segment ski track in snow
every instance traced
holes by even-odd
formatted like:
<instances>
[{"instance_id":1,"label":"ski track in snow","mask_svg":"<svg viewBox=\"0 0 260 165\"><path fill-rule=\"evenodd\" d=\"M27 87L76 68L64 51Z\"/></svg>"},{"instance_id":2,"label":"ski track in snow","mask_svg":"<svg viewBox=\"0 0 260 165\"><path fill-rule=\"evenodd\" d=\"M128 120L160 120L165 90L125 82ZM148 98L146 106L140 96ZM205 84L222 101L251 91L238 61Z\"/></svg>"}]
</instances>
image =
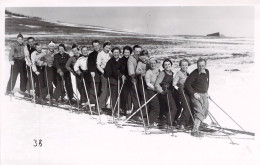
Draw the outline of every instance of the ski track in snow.
<instances>
[{"instance_id":1,"label":"ski track in snow","mask_svg":"<svg viewBox=\"0 0 260 165\"><path fill-rule=\"evenodd\" d=\"M44 165L69 164L114 164L173 164L178 163L187 164L189 163L202 165L223 164L234 164L239 165L250 164L257 164L260 145L258 139L254 140L246 139L234 139L232 140L240 145L231 145L228 139L221 139L205 137L203 138L195 138L186 133L176 133L177 137L173 137L169 134L161 134L143 135L143 128L131 127L118 128L114 125L110 124L100 125L97 119L90 119L90 115L71 113L65 110L46 106L37 105L34 108L33 104L22 100L16 100L14 97L11 102L9 96L4 96L5 89L9 76L10 65L6 62L3 67L8 71L3 75L1 93L1 164L16 165L20 164L33 165L39 164ZM231 59L208 61L208 68L210 72L210 86L209 93L212 99L216 102L234 118L245 130L255 132L258 127L255 123L257 119L255 103L259 100L255 97L254 70L254 64L246 63L252 58L244 57ZM210 101L210 111L223 127L234 128L239 128ZM42 139L43 147L33 147L34 143L34 139ZM237 72L231 72L223 71L226 69L237 69L241 70ZM110 118L102 114L102 121L106 122ZM19 77L18 77L15 90L17 92L19 85ZM188 69L191 71L196 67L194 64ZM204 122L210 123L209 117ZM74 77L72 76L73 85L75 86ZM239 137L249 137L247 136L237 135ZM179 68L174 68L175 73Z\"/></svg>"}]
</instances>

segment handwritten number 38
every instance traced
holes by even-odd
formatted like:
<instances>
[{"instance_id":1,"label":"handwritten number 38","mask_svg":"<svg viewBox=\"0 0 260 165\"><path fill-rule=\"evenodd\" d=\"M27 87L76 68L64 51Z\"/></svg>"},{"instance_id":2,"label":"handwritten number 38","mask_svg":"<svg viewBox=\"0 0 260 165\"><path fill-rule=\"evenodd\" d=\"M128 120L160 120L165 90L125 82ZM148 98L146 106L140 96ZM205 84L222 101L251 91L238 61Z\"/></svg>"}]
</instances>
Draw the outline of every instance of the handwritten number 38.
<instances>
[{"instance_id":1,"label":"handwritten number 38","mask_svg":"<svg viewBox=\"0 0 260 165\"><path fill-rule=\"evenodd\" d=\"M39 141L35 139L34 140L35 144L33 146L35 147L40 146L38 147L42 147L42 140L40 138Z\"/></svg>"}]
</instances>

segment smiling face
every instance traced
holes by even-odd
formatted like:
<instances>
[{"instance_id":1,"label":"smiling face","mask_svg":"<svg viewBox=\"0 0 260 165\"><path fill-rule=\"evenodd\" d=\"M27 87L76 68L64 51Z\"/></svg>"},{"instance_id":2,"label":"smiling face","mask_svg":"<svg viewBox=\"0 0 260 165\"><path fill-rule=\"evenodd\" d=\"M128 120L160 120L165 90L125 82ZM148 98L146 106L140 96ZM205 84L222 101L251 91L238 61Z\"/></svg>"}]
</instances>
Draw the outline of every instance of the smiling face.
<instances>
[{"instance_id":1,"label":"smiling face","mask_svg":"<svg viewBox=\"0 0 260 165\"><path fill-rule=\"evenodd\" d=\"M157 61L156 60L152 60L151 62L150 60L150 65L152 70L156 69L157 67Z\"/></svg>"},{"instance_id":2,"label":"smiling face","mask_svg":"<svg viewBox=\"0 0 260 165\"><path fill-rule=\"evenodd\" d=\"M103 49L105 53L109 53L109 52L111 49L111 45L106 45Z\"/></svg>"},{"instance_id":3,"label":"smiling face","mask_svg":"<svg viewBox=\"0 0 260 165\"><path fill-rule=\"evenodd\" d=\"M59 53L62 54L66 51L65 50L62 46L59 46L58 49Z\"/></svg>"},{"instance_id":4,"label":"smiling face","mask_svg":"<svg viewBox=\"0 0 260 165\"><path fill-rule=\"evenodd\" d=\"M187 72L188 66L188 62L184 61L182 61L181 63L181 67L180 65L182 71L185 72Z\"/></svg>"},{"instance_id":5,"label":"smiling face","mask_svg":"<svg viewBox=\"0 0 260 165\"><path fill-rule=\"evenodd\" d=\"M124 52L124 56L127 58L129 58L130 54L130 51L126 49Z\"/></svg>"},{"instance_id":6,"label":"smiling face","mask_svg":"<svg viewBox=\"0 0 260 165\"><path fill-rule=\"evenodd\" d=\"M120 54L119 50L117 49L116 48L113 52L113 57L116 59L118 59Z\"/></svg>"},{"instance_id":7,"label":"smiling face","mask_svg":"<svg viewBox=\"0 0 260 165\"><path fill-rule=\"evenodd\" d=\"M86 47L85 47L83 48L82 49L82 53L84 56L88 56L88 51Z\"/></svg>"},{"instance_id":8,"label":"smiling face","mask_svg":"<svg viewBox=\"0 0 260 165\"><path fill-rule=\"evenodd\" d=\"M28 40L28 43L30 47L33 47L34 43L34 38L33 40L32 38Z\"/></svg>"},{"instance_id":9,"label":"smiling face","mask_svg":"<svg viewBox=\"0 0 260 165\"><path fill-rule=\"evenodd\" d=\"M49 48L50 51L53 52L55 48L55 46L54 45L50 45Z\"/></svg>"},{"instance_id":10,"label":"smiling face","mask_svg":"<svg viewBox=\"0 0 260 165\"><path fill-rule=\"evenodd\" d=\"M79 51L77 47L76 47L72 49L72 51L75 56L79 56Z\"/></svg>"},{"instance_id":11,"label":"smiling face","mask_svg":"<svg viewBox=\"0 0 260 165\"><path fill-rule=\"evenodd\" d=\"M98 52L100 49L100 44L98 42L94 42L93 45L93 49Z\"/></svg>"},{"instance_id":12,"label":"smiling face","mask_svg":"<svg viewBox=\"0 0 260 165\"><path fill-rule=\"evenodd\" d=\"M42 50L42 49L41 45L37 45L36 47L36 51L40 53Z\"/></svg>"},{"instance_id":13,"label":"smiling face","mask_svg":"<svg viewBox=\"0 0 260 165\"><path fill-rule=\"evenodd\" d=\"M200 72L204 72L206 68L206 62L204 61L199 61L201 62L198 62L197 66L198 68L199 73Z\"/></svg>"},{"instance_id":14,"label":"smiling face","mask_svg":"<svg viewBox=\"0 0 260 165\"><path fill-rule=\"evenodd\" d=\"M23 44L23 38L22 37L18 37L17 40L19 44Z\"/></svg>"},{"instance_id":15,"label":"smiling face","mask_svg":"<svg viewBox=\"0 0 260 165\"><path fill-rule=\"evenodd\" d=\"M163 64L165 65L163 66L166 71L172 70L171 69L172 65L171 64L169 61L167 61Z\"/></svg>"}]
</instances>

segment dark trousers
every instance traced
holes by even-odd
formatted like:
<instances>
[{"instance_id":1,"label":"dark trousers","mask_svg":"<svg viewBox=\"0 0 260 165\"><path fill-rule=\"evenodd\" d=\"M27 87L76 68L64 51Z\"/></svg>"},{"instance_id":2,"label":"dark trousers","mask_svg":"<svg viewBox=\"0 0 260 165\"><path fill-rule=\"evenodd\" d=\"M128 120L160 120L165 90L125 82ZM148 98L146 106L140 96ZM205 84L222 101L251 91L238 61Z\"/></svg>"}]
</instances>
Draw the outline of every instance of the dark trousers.
<instances>
[{"instance_id":1,"label":"dark trousers","mask_svg":"<svg viewBox=\"0 0 260 165\"><path fill-rule=\"evenodd\" d=\"M7 85L7 89L5 90L10 91L12 91L13 90L16 83L17 77L19 73L20 75L20 89L23 93L24 92L26 91L27 77L26 63L25 60L14 60L13 70L12 72L12 68L10 72L10 77ZM12 89L11 86L11 80L12 82Z\"/></svg>"},{"instance_id":2,"label":"dark trousers","mask_svg":"<svg viewBox=\"0 0 260 165\"><path fill-rule=\"evenodd\" d=\"M77 75L75 76L76 80L76 87L80 95L80 103L85 103L87 100L86 93L83 80L84 76L85 75L79 76L81 75Z\"/></svg>"},{"instance_id":3,"label":"dark trousers","mask_svg":"<svg viewBox=\"0 0 260 165\"><path fill-rule=\"evenodd\" d=\"M56 79L56 77L54 77L54 72L53 67L48 67L47 65L46 69L45 74L44 72L45 76L46 85L49 89L49 91L48 91L51 97L53 96L53 86L54 82L53 84L54 79Z\"/></svg>"},{"instance_id":4,"label":"dark trousers","mask_svg":"<svg viewBox=\"0 0 260 165\"><path fill-rule=\"evenodd\" d=\"M157 122L157 118L159 117L160 109L159 101L158 96L155 96L147 105L147 106L149 113L149 122L152 123ZM148 89L146 92L147 101L157 93L157 92Z\"/></svg>"},{"instance_id":5,"label":"dark trousers","mask_svg":"<svg viewBox=\"0 0 260 165\"><path fill-rule=\"evenodd\" d=\"M118 103L117 101L117 105L115 108L115 103L118 97L118 91L119 93L118 86L117 84L110 83L111 89L111 95L112 109L113 107L116 113L117 111L118 107Z\"/></svg>"},{"instance_id":6,"label":"dark trousers","mask_svg":"<svg viewBox=\"0 0 260 165\"><path fill-rule=\"evenodd\" d=\"M62 99L65 95L65 92L63 83L64 83L61 76L57 74L57 86L54 92L53 97L55 99L59 99L57 98L62 97ZM65 87L67 91L67 95L69 100L71 100L73 97L73 90L71 81L71 77L70 72L66 71L68 72L64 72L64 76L63 76L65 83Z\"/></svg>"},{"instance_id":7,"label":"dark trousers","mask_svg":"<svg viewBox=\"0 0 260 165\"><path fill-rule=\"evenodd\" d=\"M35 85L35 93L36 97L41 98L45 98L47 94L46 88L45 73L45 67L38 67L37 65L37 71L41 74L37 75L36 76L35 72L33 72L33 76L36 87Z\"/></svg>"},{"instance_id":8,"label":"dark trousers","mask_svg":"<svg viewBox=\"0 0 260 165\"><path fill-rule=\"evenodd\" d=\"M128 109L129 111L132 107L132 103L130 93L131 83L129 79L127 79L127 81L126 79L122 89L120 97L120 108L123 110L124 114L125 116Z\"/></svg>"},{"instance_id":9,"label":"dark trousers","mask_svg":"<svg viewBox=\"0 0 260 165\"><path fill-rule=\"evenodd\" d=\"M191 100L188 94L186 94L186 92L182 89L184 88L179 88L177 94L178 92L178 96L180 100L183 110L180 118L180 123L184 125L187 125L192 122L191 113L193 113L191 107Z\"/></svg>"},{"instance_id":10,"label":"dark trousers","mask_svg":"<svg viewBox=\"0 0 260 165\"><path fill-rule=\"evenodd\" d=\"M182 111L182 107L178 93L178 92L174 87L173 92L173 98L174 98L177 110L174 120L175 121L177 122L181 115Z\"/></svg>"},{"instance_id":11,"label":"dark trousers","mask_svg":"<svg viewBox=\"0 0 260 165\"><path fill-rule=\"evenodd\" d=\"M32 82L31 71L29 70L31 70L29 66L26 66L27 71L27 75L28 79L27 80L27 84L26 88L29 93L31 92L29 91L33 89L32 86ZM34 86L35 88L35 84L34 82Z\"/></svg>"},{"instance_id":12,"label":"dark trousers","mask_svg":"<svg viewBox=\"0 0 260 165\"><path fill-rule=\"evenodd\" d=\"M100 90L99 103L100 108L105 108L106 106L107 101L110 94L109 92L108 79L103 76L105 75L101 74L101 86Z\"/></svg>"},{"instance_id":13,"label":"dark trousers","mask_svg":"<svg viewBox=\"0 0 260 165\"><path fill-rule=\"evenodd\" d=\"M134 113L139 107L138 100L134 84L132 83L131 82L130 91L131 99L134 106L133 109L132 113ZM137 80L136 85L137 91L141 106L142 106L144 102L143 95L143 91L141 87L140 89L140 78L135 79ZM145 117L146 115L145 108L142 108L142 112ZM140 113L139 113L140 115L142 114Z\"/></svg>"},{"instance_id":14,"label":"dark trousers","mask_svg":"<svg viewBox=\"0 0 260 165\"><path fill-rule=\"evenodd\" d=\"M169 125L173 124L172 122L171 124L171 120L173 122L176 114L177 110L174 98L173 97L172 92L168 92L167 94L159 94L158 99L159 97L160 107L160 119L163 124L167 123ZM171 106L168 106L168 103L167 96L168 94L169 104ZM169 107L170 109L170 114L169 111ZM165 119L166 116L166 121Z\"/></svg>"}]
</instances>

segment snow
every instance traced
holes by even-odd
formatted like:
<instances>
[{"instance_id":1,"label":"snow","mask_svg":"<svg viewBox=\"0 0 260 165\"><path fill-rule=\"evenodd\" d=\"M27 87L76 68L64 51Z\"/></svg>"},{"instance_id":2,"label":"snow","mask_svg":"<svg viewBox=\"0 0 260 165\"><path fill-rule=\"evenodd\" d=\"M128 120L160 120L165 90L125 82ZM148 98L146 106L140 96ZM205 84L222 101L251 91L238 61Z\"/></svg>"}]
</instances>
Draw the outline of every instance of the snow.
<instances>
[{"instance_id":1,"label":"snow","mask_svg":"<svg viewBox=\"0 0 260 165\"><path fill-rule=\"evenodd\" d=\"M40 28L41 26L28 25L20 24L18 25L23 26L24 26L32 28Z\"/></svg>"},{"instance_id":2,"label":"snow","mask_svg":"<svg viewBox=\"0 0 260 165\"><path fill-rule=\"evenodd\" d=\"M177 137L172 137L171 134L159 134L143 135L143 128L131 127L118 128L112 124L99 125L97 119L91 119L90 115L71 113L65 110L46 106L42 107L22 100L17 100L14 98L10 102L10 97L4 95L6 84L10 74L2 74L1 82L1 164L15 165L20 164L32 165L39 164L43 165L48 164L54 165L59 164L78 164L114 164L176 164L174 163L207 165L232 164L240 165L249 164L251 165L259 163L260 146L258 135L255 139L239 139L242 138L255 138L244 135L231 136L232 140L240 145L231 145L229 139L212 138L208 137L201 138L195 138L185 133L176 133ZM259 101L256 94L256 84L254 78L256 74L252 56L236 58L209 60L207 68L210 70L210 88L209 93L212 99L234 118L244 129L248 131L257 132L259 127L256 123L258 115L256 105ZM234 128L239 129L232 121L210 101L210 111L213 115L223 127ZM239 49L231 46L226 49L226 54L236 51L241 52L245 49L252 55L252 45ZM33 147L34 143L34 139L42 139L43 147ZM10 67L9 63L4 63L2 67L5 68L5 73L9 73ZM111 117L102 114L102 121L106 123ZM210 55L214 56L221 57L225 52L217 48L222 53ZM241 70L237 72L232 72L224 71L227 69L237 69ZM187 51L197 51L198 47L188 49L187 43ZM176 61L173 69L175 72L179 69ZM197 67L194 63L189 69L191 71ZM19 85L19 77L15 90L17 93ZM204 122L210 123L209 117ZM197 59L198 55L190 58ZM208 48L207 51L214 50L215 49ZM5 55L5 61L9 60ZM5 49L7 55L9 50Z\"/></svg>"}]
</instances>

